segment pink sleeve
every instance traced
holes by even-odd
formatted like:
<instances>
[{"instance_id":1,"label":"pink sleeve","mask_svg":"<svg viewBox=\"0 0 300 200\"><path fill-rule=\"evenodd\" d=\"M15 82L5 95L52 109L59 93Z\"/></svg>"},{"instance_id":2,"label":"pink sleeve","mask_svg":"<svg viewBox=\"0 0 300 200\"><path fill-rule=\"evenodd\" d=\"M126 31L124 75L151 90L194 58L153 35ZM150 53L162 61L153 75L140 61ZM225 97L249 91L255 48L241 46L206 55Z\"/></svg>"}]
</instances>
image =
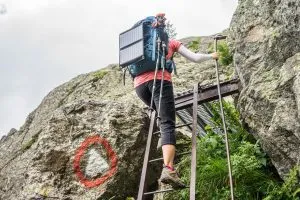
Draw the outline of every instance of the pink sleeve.
<instances>
[{"instance_id":1,"label":"pink sleeve","mask_svg":"<svg viewBox=\"0 0 300 200\"><path fill-rule=\"evenodd\" d=\"M177 52L182 43L176 40L170 40L168 46L169 44L168 54L166 58L169 59L172 57L175 52Z\"/></svg>"},{"instance_id":2,"label":"pink sleeve","mask_svg":"<svg viewBox=\"0 0 300 200\"><path fill-rule=\"evenodd\" d=\"M172 52L177 52L182 43L180 41L174 40L170 40L169 43L169 47Z\"/></svg>"}]
</instances>

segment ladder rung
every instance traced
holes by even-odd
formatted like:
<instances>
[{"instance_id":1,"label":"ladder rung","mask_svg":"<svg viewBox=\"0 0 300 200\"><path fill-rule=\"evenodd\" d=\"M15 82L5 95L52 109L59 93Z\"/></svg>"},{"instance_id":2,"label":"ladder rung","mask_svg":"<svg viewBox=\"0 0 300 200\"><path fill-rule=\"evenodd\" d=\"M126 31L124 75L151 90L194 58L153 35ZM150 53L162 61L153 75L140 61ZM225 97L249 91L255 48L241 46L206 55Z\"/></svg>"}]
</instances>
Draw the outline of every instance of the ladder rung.
<instances>
[{"instance_id":1,"label":"ladder rung","mask_svg":"<svg viewBox=\"0 0 300 200\"><path fill-rule=\"evenodd\" d=\"M174 156L179 156L184 155L191 154L191 152L184 152L182 153L177 154ZM160 158L149 160L149 163L161 160L163 160L162 156L161 158Z\"/></svg>"},{"instance_id":2,"label":"ladder rung","mask_svg":"<svg viewBox=\"0 0 300 200\"><path fill-rule=\"evenodd\" d=\"M175 128L179 128L191 125L194 123L190 122L192 123L182 124L175 127Z\"/></svg>"},{"instance_id":3,"label":"ladder rung","mask_svg":"<svg viewBox=\"0 0 300 200\"><path fill-rule=\"evenodd\" d=\"M194 123L190 122L192 123L183 124L175 126L175 128L179 128L191 125ZM152 134L154 135L161 133L159 132L161 131L157 131Z\"/></svg>"},{"instance_id":4,"label":"ladder rung","mask_svg":"<svg viewBox=\"0 0 300 200\"><path fill-rule=\"evenodd\" d=\"M173 189L160 190L149 192L144 193L144 195L148 195L153 194L162 193L176 191L186 189L190 187L183 187L185 188Z\"/></svg>"},{"instance_id":5,"label":"ladder rung","mask_svg":"<svg viewBox=\"0 0 300 200\"><path fill-rule=\"evenodd\" d=\"M161 131L157 131L152 134L154 135L161 133L159 132Z\"/></svg>"}]
</instances>

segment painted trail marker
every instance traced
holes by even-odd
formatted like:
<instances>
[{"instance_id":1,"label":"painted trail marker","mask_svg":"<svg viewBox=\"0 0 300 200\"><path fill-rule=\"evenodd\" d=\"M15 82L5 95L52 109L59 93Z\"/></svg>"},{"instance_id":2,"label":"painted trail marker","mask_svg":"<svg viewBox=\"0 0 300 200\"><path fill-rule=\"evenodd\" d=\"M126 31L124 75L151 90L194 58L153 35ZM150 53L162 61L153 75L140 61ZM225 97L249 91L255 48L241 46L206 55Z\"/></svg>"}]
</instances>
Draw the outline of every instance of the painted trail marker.
<instances>
[{"instance_id":1,"label":"painted trail marker","mask_svg":"<svg viewBox=\"0 0 300 200\"><path fill-rule=\"evenodd\" d=\"M89 156L87 165L85 169L85 174L91 177L94 177L98 175L98 174L102 174L106 172L109 168L109 166L107 162L96 150L97 149L92 148L88 153Z\"/></svg>"},{"instance_id":2,"label":"painted trail marker","mask_svg":"<svg viewBox=\"0 0 300 200\"><path fill-rule=\"evenodd\" d=\"M116 153L115 153L110 145L107 140L97 135L91 136L87 138L82 142L80 146L76 151L73 165L75 173L79 179L79 181L87 187L90 188L98 186L102 184L106 181L113 176L116 171L117 167L117 162L118 162ZM83 166L81 166L85 156L88 156L88 160L86 163L85 169L83 170ZM106 154L106 156L101 156L101 151L100 153L99 148L103 150ZM96 176L100 173L100 177Z\"/></svg>"}]
</instances>

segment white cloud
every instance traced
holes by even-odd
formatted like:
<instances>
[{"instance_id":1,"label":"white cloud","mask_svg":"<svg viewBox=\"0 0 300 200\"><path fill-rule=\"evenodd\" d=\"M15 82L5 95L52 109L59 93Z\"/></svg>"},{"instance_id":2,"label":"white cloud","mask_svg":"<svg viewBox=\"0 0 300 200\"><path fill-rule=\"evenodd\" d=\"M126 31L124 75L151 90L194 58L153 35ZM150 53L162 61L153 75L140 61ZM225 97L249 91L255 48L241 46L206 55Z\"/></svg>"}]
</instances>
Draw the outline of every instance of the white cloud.
<instances>
[{"instance_id":1,"label":"white cloud","mask_svg":"<svg viewBox=\"0 0 300 200\"><path fill-rule=\"evenodd\" d=\"M21 0L2 0L0 3L4 4L9 10L10 15L15 15L34 14L38 14L39 12L43 12L43 9L53 6L58 6L68 0L25 0L27 1Z\"/></svg>"}]
</instances>

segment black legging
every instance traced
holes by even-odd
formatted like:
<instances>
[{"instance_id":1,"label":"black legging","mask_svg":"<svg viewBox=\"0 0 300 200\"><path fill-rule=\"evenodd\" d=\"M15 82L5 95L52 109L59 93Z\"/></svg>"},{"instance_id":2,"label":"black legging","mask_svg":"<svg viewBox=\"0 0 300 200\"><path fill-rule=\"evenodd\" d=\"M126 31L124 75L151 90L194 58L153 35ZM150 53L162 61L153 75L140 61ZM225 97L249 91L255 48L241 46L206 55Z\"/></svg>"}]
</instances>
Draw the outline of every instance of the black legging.
<instances>
[{"instance_id":1,"label":"black legging","mask_svg":"<svg viewBox=\"0 0 300 200\"><path fill-rule=\"evenodd\" d=\"M168 81L164 81L163 86L163 93L161 101L160 114L161 119L160 122L160 129L162 136L162 145L171 144L175 145L176 143L175 130L175 106L172 82ZM151 101L152 89L154 81L152 80L137 86L136 88L136 92L139 97L146 105L150 106ZM157 80L156 83L156 87L154 93L154 103L153 107L154 109L158 108L159 100L160 88L161 84L161 80Z\"/></svg>"}]
</instances>

